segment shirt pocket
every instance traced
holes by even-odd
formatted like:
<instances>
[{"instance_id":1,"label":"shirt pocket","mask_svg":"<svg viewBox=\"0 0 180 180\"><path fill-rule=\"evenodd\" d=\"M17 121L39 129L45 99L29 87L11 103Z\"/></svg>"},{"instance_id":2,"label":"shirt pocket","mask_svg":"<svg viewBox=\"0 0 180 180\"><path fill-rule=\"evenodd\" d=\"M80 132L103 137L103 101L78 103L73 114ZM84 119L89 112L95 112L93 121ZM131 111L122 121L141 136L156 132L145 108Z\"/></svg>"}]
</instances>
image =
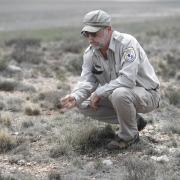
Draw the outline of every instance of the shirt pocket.
<instances>
[{"instance_id":1,"label":"shirt pocket","mask_svg":"<svg viewBox=\"0 0 180 180\"><path fill-rule=\"evenodd\" d=\"M100 66L98 65L94 65L92 69L92 72L96 78L98 82L102 85L106 83L105 73L104 69Z\"/></svg>"}]
</instances>

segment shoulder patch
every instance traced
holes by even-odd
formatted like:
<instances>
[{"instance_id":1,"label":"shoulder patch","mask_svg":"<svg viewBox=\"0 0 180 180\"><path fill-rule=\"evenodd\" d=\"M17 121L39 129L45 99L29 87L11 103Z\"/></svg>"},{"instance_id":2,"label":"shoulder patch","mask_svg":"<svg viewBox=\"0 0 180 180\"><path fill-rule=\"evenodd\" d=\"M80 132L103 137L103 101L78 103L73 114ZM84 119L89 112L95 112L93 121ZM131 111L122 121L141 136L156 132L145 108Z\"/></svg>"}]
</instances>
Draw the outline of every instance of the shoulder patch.
<instances>
[{"instance_id":1,"label":"shoulder patch","mask_svg":"<svg viewBox=\"0 0 180 180\"><path fill-rule=\"evenodd\" d=\"M125 61L132 62L136 59L136 54L134 48L127 48L124 52L123 58L124 56Z\"/></svg>"}]
</instances>

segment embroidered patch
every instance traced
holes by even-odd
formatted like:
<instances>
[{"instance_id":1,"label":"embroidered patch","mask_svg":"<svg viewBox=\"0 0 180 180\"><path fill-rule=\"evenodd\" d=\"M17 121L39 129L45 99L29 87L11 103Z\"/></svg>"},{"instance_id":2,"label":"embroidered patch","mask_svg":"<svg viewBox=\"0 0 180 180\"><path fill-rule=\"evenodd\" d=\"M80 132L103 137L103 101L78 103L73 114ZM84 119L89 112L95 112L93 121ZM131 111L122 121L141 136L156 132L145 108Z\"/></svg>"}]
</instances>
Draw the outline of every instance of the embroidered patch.
<instances>
[{"instance_id":1,"label":"embroidered patch","mask_svg":"<svg viewBox=\"0 0 180 180\"><path fill-rule=\"evenodd\" d=\"M133 48L130 48L126 49L124 53L124 57L125 61L133 62L135 60L136 56L135 50Z\"/></svg>"}]
</instances>

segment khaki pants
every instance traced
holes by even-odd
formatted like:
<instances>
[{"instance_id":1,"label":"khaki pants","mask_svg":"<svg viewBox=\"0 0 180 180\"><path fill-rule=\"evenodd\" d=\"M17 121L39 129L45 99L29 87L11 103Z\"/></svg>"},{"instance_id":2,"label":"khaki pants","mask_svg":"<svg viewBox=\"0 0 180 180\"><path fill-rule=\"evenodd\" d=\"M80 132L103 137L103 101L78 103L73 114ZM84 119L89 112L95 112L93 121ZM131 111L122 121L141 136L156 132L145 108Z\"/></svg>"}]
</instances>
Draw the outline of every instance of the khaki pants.
<instances>
[{"instance_id":1,"label":"khaki pants","mask_svg":"<svg viewBox=\"0 0 180 180\"><path fill-rule=\"evenodd\" d=\"M127 141L133 138L138 132L136 118L136 114L139 113L147 113L155 109L159 106L160 95L159 91L151 90L146 90L142 87L135 87L134 89L124 88L126 87L121 87L116 89L115 89L111 95L107 98L100 101L99 107L95 112L90 106L90 100L87 100L80 104L79 107L80 112L84 114L85 116L89 116L94 119L105 122L111 123L120 124L119 137Z\"/></svg>"}]
</instances>

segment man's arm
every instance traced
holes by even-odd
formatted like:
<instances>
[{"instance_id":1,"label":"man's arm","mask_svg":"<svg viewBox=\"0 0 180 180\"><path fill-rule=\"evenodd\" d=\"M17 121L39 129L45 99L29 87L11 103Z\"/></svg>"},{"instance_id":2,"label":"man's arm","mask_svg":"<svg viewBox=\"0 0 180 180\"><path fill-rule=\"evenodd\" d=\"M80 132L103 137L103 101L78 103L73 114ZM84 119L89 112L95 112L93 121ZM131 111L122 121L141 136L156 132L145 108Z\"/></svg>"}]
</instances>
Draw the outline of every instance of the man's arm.
<instances>
[{"instance_id":1,"label":"man's arm","mask_svg":"<svg viewBox=\"0 0 180 180\"><path fill-rule=\"evenodd\" d=\"M80 80L79 81L73 90L71 94L66 96L63 99L62 97L62 101L64 105L64 107L69 108L71 108L79 104L83 101L87 99L92 93L93 92L94 92L98 85L98 83L95 77L92 72L92 67L93 65L92 58L90 58L89 53L85 53L83 59L82 71Z\"/></svg>"}]
</instances>

